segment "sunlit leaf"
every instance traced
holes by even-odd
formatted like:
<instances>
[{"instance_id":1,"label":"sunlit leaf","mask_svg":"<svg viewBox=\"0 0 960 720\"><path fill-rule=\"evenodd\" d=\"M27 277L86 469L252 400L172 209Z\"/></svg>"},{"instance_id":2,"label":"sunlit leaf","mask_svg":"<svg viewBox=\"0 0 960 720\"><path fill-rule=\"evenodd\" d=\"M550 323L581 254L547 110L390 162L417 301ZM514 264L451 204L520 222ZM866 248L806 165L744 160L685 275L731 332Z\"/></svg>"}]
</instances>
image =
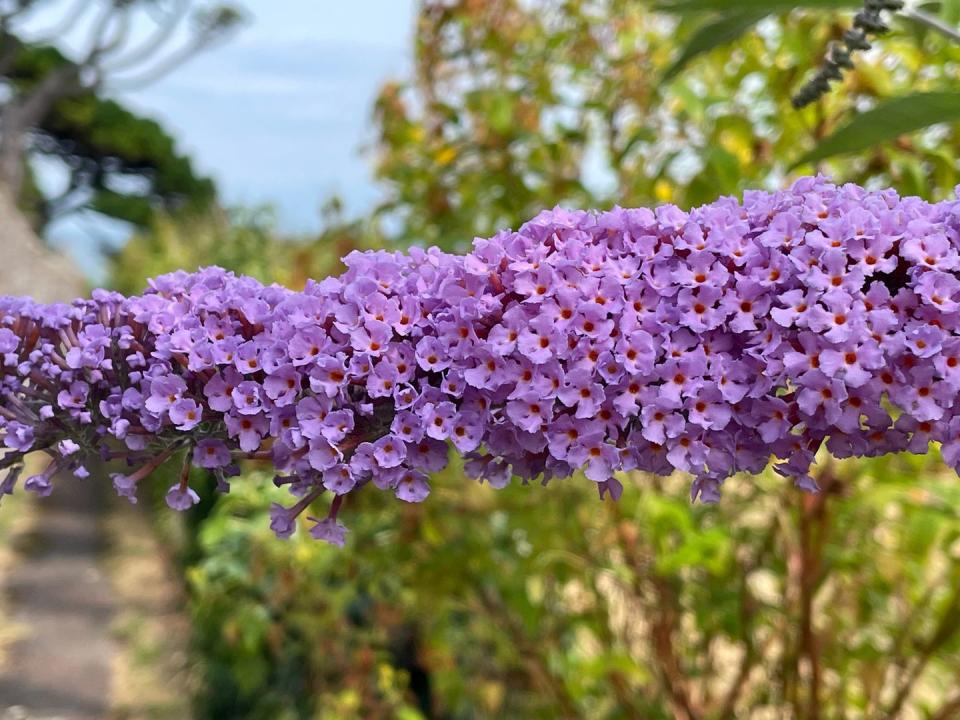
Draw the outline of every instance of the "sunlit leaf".
<instances>
[{"instance_id":1,"label":"sunlit leaf","mask_svg":"<svg viewBox=\"0 0 960 720\"><path fill-rule=\"evenodd\" d=\"M960 22L960 0L944 0L941 4L941 10L940 14L942 19L949 24L956 25Z\"/></svg>"}]
</instances>

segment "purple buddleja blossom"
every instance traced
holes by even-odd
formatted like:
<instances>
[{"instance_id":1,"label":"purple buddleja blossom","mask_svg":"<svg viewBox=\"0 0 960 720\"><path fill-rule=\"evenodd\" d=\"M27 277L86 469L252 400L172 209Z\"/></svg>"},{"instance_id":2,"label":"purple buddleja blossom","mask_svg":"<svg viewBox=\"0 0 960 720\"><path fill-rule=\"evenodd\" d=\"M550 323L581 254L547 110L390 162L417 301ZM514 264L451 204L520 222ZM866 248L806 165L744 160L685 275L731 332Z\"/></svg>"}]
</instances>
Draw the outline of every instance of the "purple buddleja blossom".
<instances>
[{"instance_id":1,"label":"purple buddleja blossom","mask_svg":"<svg viewBox=\"0 0 960 720\"><path fill-rule=\"evenodd\" d=\"M408 502L421 502L429 495L430 491L426 476L422 473L414 471L406 471L399 479L395 487L395 496L401 500Z\"/></svg>"},{"instance_id":2,"label":"purple buddleja blossom","mask_svg":"<svg viewBox=\"0 0 960 720\"><path fill-rule=\"evenodd\" d=\"M202 410L198 404L193 400L188 398L182 398L174 403L168 410L170 420L180 431L190 431L200 423L202 419Z\"/></svg>"},{"instance_id":3,"label":"purple buddleja blossom","mask_svg":"<svg viewBox=\"0 0 960 720\"><path fill-rule=\"evenodd\" d=\"M292 513L290 509L278 503L271 503L269 512L270 520L270 528L279 538L284 539L288 538L293 535L296 527L296 514Z\"/></svg>"},{"instance_id":4,"label":"purple buddleja blossom","mask_svg":"<svg viewBox=\"0 0 960 720\"><path fill-rule=\"evenodd\" d=\"M439 440L444 440L448 438L452 427L453 420L456 414L456 407L452 402L444 401L437 404L428 403L421 416L425 433L430 437Z\"/></svg>"},{"instance_id":5,"label":"purple buddleja blossom","mask_svg":"<svg viewBox=\"0 0 960 720\"><path fill-rule=\"evenodd\" d=\"M13 492L28 452L47 454L49 468L22 483L30 491L47 494L55 472L83 477L94 459L126 463L112 478L117 492L135 501L137 486L174 454L214 473L222 491L244 457L272 463L296 502L271 508L271 525L279 536L291 535L302 512L322 495L331 498L331 515L315 522L310 534L341 545L346 535L336 516L343 498L368 486L414 503L429 493L428 477L446 466L451 447L466 458L466 473L495 487L541 478L541 483L582 470L603 497L623 492L619 472L692 473L691 497L715 502L725 479L736 472L759 473L773 457L775 470L803 489L816 489L810 468L821 446L836 457L873 456L941 444L944 460L960 471L960 278L960 201L926 202L814 178L799 179L788 191L745 193L743 203L727 198L687 212L674 206L594 212L558 209L542 213L518 229L475 241L473 251L461 257L433 249L349 254L343 276L311 282L299 293L213 268L156 277L142 295L130 297L100 290L69 305L44 306L22 298L0 298L0 469L8 470L0 494ZM183 473L167 498L182 510L197 500Z\"/></svg>"},{"instance_id":6,"label":"purple buddleja blossom","mask_svg":"<svg viewBox=\"0 0 960 720\"><path fill-rule=\"evenodd\" d=\"M205 383L203 391L208 400L208 404L211 409L223 413L233 408L232 392L242 382L242 378L233 367L226 367L221 374L216 374Z\"/></svg>"},{"instance_id":7,"label":"purple buddleja blossom","mask_svg":"<svg viewBox=\"0 0 960 720\"><path fill-rule=\"evenodd\" d=\"M200 499L197 493L190 487L179 484L171 486L165 496L166 504L173 509L182 511L188 509L199 502Z\"/></svg>"},{"instance_id":8,"label":"purple buddleja blossom","mask_svg":"<svg viewBox=\"0 0 960 720\"><path fill-rule=\"evenodd\" d=\"M380 468L392 468L400 466L407 454L406 446L402 439L394 435L390 434L383 437L376 441L373 445L373 455Z\"/></svg>"},{"instance_id":9,"label":"purple buddleja blossom","mask_svg":"<svg viewBox=\"0 0 960 720\"><path fill-rule=\"evenodd\" d=\"M275 368L263 381L263 391L276 407L283 407L295 402L301 388L301 374L291 365L282 365Z\"/></svg>"},{"instance_id":10,"label":"purple buddleja blossom","mask_svg":"<svg viewBox=\"0 0 960 720\"><path fill-rule=\"evenodd\" d=\"M353 473L349 465L343 464L338 464L323 472L322 481L324 487L337 495L342 495L348 493L355 487L356 483Z\"/></svg>"},{"instance_id":11,"label":"purple buddleja blossom","mask_svg":"<svg viewBox=\"0 0 960 720\"><path fill-rule=\"evenodd\" d=\"M241 382L232 390L231 397L236 411L242 415L254 415L259 414L262 408L261 394L262 388L257 382L246 380Z\"/></svg>"},{"instance_id":12,"label":"purple buddleja blossom","mask_svg":"<svg viewBox=\"0 0 960 720\"><path fill-rule=\"evenodd\" d=\"M115 491L119 496L127 498L133 504L137 503L136 487L138 479L134 476L121 473L111 473L111 477Z\"/></svg>"},{"instance_id":13,"label":"purple buddleja blossom","mask_svg":"<svg viewBox=\"0 0 960 720\"><path fill-rule=\"evenodd\" d=\"M232 460L229 448L224 441L213 438L204 438L197 443L193 451L193 464L198 467L209 469L221 468L229 465Z\"/></svg>"},{"instance_id":14,"label":"purple buddleja blossom","mask_svg":"<svg viewBox=\"0 0 960 720\"><path fill-rule=\"evenodd\" d=\"M52 493L53 489L52 478L58 469L58 465L56 461L51 461L45 470L40 473L27 477L24 483L24 488L29 491L41 497L47 497Z\"/></svg>"},{"instance_id":15,"label":"purple buddleja blossom","mask_svg":"<svg viewBox=\"0 0 960 720\"><path fill-rule=\"evenodd\" d=\"M336 520L332 518L326 518L322 520L318 520L315 518L308 518L316 523L309 531L311 536L315 539L322 540L339 547L345 546L346 538L347 528Z\"/></svg>"},{"instance_id":16,"label":"purple buddleja blossom","mask_svg":"<svg viewBox=\"0 0 960 720\"><path fill-rule=\"evenodd\" d=\"M178 375L166 375L155 379L150 384L150 393L145 402L145 406L148 411L158 415L168 411L181 397L186 390L186 384L183 378Z\"/></svg>"},{"instance_id":17,"label":"purple buddleja blossom","mask_svg":"<svg viewBox=\"0 0 960 720\"><path fill-rule=\"evenodd\" d=\"M529 393L520 398L509 401L506 406L506 414L514 424L525 432L534 433L540 432L549 417L552 417L552 402L543 400L541 395L534 393Z\"/></svg>"}]
</instances>

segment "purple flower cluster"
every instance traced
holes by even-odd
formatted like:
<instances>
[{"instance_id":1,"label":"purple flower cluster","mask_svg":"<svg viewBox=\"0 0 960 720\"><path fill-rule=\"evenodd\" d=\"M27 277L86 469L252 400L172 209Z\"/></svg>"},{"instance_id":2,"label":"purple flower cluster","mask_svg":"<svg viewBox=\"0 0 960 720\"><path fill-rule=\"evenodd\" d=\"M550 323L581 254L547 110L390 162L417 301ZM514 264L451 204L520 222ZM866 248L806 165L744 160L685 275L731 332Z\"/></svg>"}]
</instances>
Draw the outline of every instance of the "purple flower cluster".
<instances>
[{"instance_id":1,"label":"purple flower cluster","mask_svg":"<svg viewBox=\"0 0 960 720\"><path fill-rule=\"evenodd\" d=\"M774 457L776 470L806 489L816 489L808 470L822 444L836 457L869 456L907 450L921 454L936 440L951 466L960 462L960 259L960 202L937 203L806 177L784 193L747 192L742 203L727 197L688 213L675 208L545 212L517 230L478 240L466 257L420 250L350 254L346 273L294 292L214 269L160 276L142 296L126 298L103 290L69 305L39 305L27 299L0 299L0 429L6 449L0 467L11 468L0 493L13 492L27 452L41 450L51 458L45 470L25 480L25 488L46 496L58 471L86 477L91 459L122 460L126 469L112 475L117 491L135 501L138 484L177 452L186 456L179 481L166 494L169 505L184 510L199 500L189 484L191 465L213 471L225 490L240 458L270 460L295 499L291 506L273 505L271 526L280 537L294 532L297 517L326 492L333 498L328 515L314 519L313 536L342 544L345 530L336 518L344 496L369 483L411 503L429 495L429 475L446 466L449 444L465 457L467 473L498 488L520 479L567 477L581 468L603 495L620 496L619 471L693 474L692 497L716 501L722 481L735 472L761 472Z\"/></svg>"}]
</instances>

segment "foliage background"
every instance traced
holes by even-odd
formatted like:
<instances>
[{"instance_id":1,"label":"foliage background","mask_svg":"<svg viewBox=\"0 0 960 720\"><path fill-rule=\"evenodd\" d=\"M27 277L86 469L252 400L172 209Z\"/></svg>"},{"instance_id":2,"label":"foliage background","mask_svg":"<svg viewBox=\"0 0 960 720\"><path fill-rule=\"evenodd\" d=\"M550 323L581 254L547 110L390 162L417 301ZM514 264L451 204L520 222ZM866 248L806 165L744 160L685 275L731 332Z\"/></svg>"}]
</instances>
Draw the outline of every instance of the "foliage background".
<instances>
[{"instance_id":1,"label":"foliage background","mask_svg":"<svg viewBox=\"0 0 960 720\"><path fill-rule=\"evenodd\" d=\"M343 509L351 531L345 551L314 543L301 532L288 543L273 538L264 513L274 492L266 469L251 466L229 496L207 499L179 530L162 521L188 572L196 666L204 681L196 703L198 718L294 718L948 718L960 716L960 487L932 452L928 457L821 463L822 495L805 496L773 476L731 479L719 506L690 506L684 479L630 478L620 503L600 502L584 480L495 491L466 482L455 463L423 506L404 506L371 492ZM350 248L436 244L453 251L555 204L596 207L674 202L686 208L750 188L783 186L795 174L821 170L837 178L939 199L958 182L957 124L942 124L794 169L792 164L839 128L893 97L948 88L956 80L960 48L918 27L898 25L826 99L798 113L789 97L850 22L850 13L813 1L814 8L778 13L776 1L747 17L697 8L736 9L737 3L675 1L691 12L666 12L629 0L423 0L419 12L413 76L383 87L372 110L377 143L369 150L388 199L368 217L347 221L330 204L326 229L318 238L278 239L263 211L161 214L113 259L113 283L125 291L141 288L145 274L212 263L292 285L337 271L337 258ZM957 3L943 2L928 8L956 22Z\"/></svg>"}]
</instances>

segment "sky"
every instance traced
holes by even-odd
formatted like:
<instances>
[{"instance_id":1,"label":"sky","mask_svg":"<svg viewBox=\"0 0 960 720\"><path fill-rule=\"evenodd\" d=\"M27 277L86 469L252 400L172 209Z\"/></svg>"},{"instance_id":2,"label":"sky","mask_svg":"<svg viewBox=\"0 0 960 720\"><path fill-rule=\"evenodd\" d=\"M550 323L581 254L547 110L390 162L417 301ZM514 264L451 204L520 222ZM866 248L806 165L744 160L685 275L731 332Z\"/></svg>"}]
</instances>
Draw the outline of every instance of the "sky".
<instances>
[{"instance_id":1,"label":"sky","mask_svg":"<svg viewBox=\"0 0 960 720\"><path fill-rule=\"evenodd\" d=\"M371 111L376 92L385 79L401 79L409 73L414 19L414 0L238 0L249 15L249 23L227 43L208 50L154 85L116 96L131 108L159 120L193 159L199 172L214 176L225 205L274 205L281 231L296 233L319 229L319 206L334 193L343 198L349 215L356 215L371 207L379 198L370 163L360 152L372 139ZM100 242L119 242L125 234L85 218L73 218L50 229L51 240L65 249L94 280L103 280L103 265L95 249Z\"/></svg>"}]
</instances>

